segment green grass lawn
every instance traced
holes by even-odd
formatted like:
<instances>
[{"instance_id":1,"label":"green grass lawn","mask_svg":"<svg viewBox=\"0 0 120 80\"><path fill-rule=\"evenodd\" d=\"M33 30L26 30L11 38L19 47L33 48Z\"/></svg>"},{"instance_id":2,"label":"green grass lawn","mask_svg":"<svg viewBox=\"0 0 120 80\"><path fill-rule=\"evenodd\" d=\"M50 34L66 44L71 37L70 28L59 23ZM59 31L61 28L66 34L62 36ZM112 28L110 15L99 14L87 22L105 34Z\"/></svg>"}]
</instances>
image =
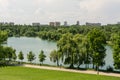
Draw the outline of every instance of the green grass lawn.
<instances>
[{"instance_id":1,"label":"green grass lawn","mask_svg":"<svg viewBox=\"0 0 120 80\"><path fill-rule=\"evenodd\" d=\"M75 73L71 72L55 71L49 70L35 69L31 68L19 67L3 67L5 68L0 68L0 80L120 80L120 77L116 77L102 76L95 75L85 74Z\"/></svg>"}]
</instances>

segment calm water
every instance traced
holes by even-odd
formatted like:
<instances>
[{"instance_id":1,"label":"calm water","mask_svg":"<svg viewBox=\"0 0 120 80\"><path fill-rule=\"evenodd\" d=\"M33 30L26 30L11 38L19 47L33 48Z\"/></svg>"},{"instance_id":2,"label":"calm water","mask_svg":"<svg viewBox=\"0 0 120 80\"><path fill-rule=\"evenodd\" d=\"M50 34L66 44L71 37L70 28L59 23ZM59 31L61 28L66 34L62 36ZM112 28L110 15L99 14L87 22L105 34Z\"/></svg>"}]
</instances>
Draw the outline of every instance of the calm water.
<instances>
[{"instance_id":1,"label":"calm water","mask_svg":"<svg viewBox=\"0 0 120 80\"><path fill-rule=\"evenodd\" d=\"M24 59L25 57L24 62L27 62L27 53L28 55L29 51L32 51L36 56L36 58L34 62L35 63L39 63L39 61L38 56L41 50L43 50L47 57L44 63L47 64L56 65L56 63L51 62L49 58L49 55L52 50L57 49L56 44L57 43L45 40L41 40L40 38L34 38L22 37L18 38L14 37L10 37L9 39L8 37L7 45L14 48L15 50L16 48L16 52L17 56L18 54L21 50L24 54ZM103 69L107 69L105 68L110 65L111 66L113 66L112 50L111 47L107 46L106 46L106 50L107 48L106 53L107 55L105 59L106 63L106 64L103 68ZM83 64L82 66L84 66ZM91 65L90 67L92 67Z\"/></svg>"},{"instance_id":2,"label":"calm water","mask_svg":"<svg viewBox=\"0 0 120 80\"><path fill-rule=\"evenodd\" d=\"M54 65L54 63L50 62L49 55L52 50L56 49L56 43L55 42L51 42L46 40L42 40L39 38L34 38L22 37L18 38L14 37L10 37L9 39L8 37L7 45L14 48L15 50L16 48L16 54L18 55L21 50L24 54L24 60L22 61L27 62L27 53L28 55L29 51L31 51L36 55L36 59L32 62L36 63L40 63L39 62L38 56L41 50L43 50L46 56L47 56L45 62L43 63L47 64L51 64Z\"/></svg>"}]
</instances>

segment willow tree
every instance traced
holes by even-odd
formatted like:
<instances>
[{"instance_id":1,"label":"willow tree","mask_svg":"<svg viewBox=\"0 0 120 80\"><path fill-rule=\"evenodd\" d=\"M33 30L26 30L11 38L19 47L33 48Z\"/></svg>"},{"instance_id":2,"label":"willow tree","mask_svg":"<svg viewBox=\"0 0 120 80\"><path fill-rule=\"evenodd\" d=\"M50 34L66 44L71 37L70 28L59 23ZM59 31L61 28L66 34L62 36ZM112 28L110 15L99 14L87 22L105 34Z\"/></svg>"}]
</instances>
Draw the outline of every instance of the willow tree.
<instances>
[{"instance_id":1,"label":"willow tree","mask_svg":"<svg viewBox=\"0 0 120 80\"><path fill-rule=\"evenodd\" d=\"M73 36L73 41L75 42L75 46L72 46L75 48L74 53L74 58L75 56L74 60L74 64L76 64L78 68L79 68L82 63L83 65L83 63L85 60L85 53L83 51L83 45L82 44L84 36L80 34L77 34Z\"/></svg>"},{"instance_id":2,"label":"willow tree","mask_svg":"<svg viewBox=\"0 0 120 80\"><path fill-rule=\"evenodd\" d=\"M99 75L99 66L103 66L105 63L104 59L106 55L105 51L106 52L105 46L106 42L106 37L105 39L104 32L103 31L96 29L91 30L88 34L88 36L90 47L90 49L92 52L91 56L92 54L92 60L93 64L95 64Z\"/></svg>"},{"instance_id":3,"label":"willow tree","mask_svg":"<svg viewBox=\"0 0 120 80\"><path fill-rule=\"evenodd\" d=\"M83 54L84 52L84 63L86 64L86 68L89 68L89 64L91 63L91 54L89 41L87 37L88 36L84 36L82 39L82 50L81 48L82 52Z\"/></svg>"},{"instance_id":4,"label":"willow tree","mask_svg":"<svg viewBox=\"0 0 120 80\"><path fill-rule=\"evenodd\" d=\"M56 61L58 67L59 65L59 61L61 57L61 55L59 51L55 50L53 50L52 52L51 50L50 57L50 61L54 62L55 63Z\"/></svg>"},{"instance_id":5,"label":"willow tree","mask_svg":"<svg viewBox=\"0 0 120 80\"><path fill-rule=\"evenodd\" d=\"M58 49L62 54L62 59L66 59L64 60L64 64L70 64L70 68L73 68L74 66L74 62L75 58L74 54L77 54L75 52L75 48L76 44L74 40L73 39L73 35L70 33L65 33L67 34L63 34L62 38L57 42Z\"/></svg>"}]
</instances>

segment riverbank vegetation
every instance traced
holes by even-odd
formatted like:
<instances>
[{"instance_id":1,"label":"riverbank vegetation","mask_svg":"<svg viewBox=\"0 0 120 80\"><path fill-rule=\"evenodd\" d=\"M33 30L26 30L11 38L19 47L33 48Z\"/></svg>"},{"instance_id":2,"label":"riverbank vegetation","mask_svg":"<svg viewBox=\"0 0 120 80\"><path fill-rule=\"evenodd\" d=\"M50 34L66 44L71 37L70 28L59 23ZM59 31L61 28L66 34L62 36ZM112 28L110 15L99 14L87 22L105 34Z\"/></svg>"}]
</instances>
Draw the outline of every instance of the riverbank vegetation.
<instances>
[{"instance_id":1,"label":"riverbank vegetation","mask_svg":"<svg viewBox=\"0 0 120 80\"><path fill-rule=\"evenodd\" d=\"M120 30L120 25L116 24L117 25L94 26L88 26L82 25L84 26L78 26L74 25L66 27L63 26L59 27L43 26L39 26L21 25L13 25L15 26L7 25L0 25L0 37L1 51L2 49L2 43L7 40L7 37L11 37L14 36L18 37L22 36L33 37L39 37L42 39L56 41L58 49L51 52L50 57L51 61L56 62L57 62L58 67L61 63L58 62L60 62L60 59L63 64L67 64L70 65L70 68L73 68L75 64L76 65L78 66L78 69L82 63L86 64L86 68L89 68L89 64L93 64L93 69L99 69L99 66L104 66L105 64L105 63L104 59L106 55L105 52L105 45L110 45L113 47L114 51L113 56L115 69L120 69ZM1 56L0 61L11 57L12 56ZM21 61L25 58L20 55L18 57ZM14 62L16 58L16 55L14 54ZM3 52L1 52L0 55L1 55L7 51ZM14 49L12 53L14 53L15 53L15 51ZM31 59L28 61L32 62ZM30 57L28 54L28 58ZM6 33L7 31L8 35ZM32 59L33 60L36 58ZM36 57L38 57L37 55Z\"/></svg>"}]
</instances>

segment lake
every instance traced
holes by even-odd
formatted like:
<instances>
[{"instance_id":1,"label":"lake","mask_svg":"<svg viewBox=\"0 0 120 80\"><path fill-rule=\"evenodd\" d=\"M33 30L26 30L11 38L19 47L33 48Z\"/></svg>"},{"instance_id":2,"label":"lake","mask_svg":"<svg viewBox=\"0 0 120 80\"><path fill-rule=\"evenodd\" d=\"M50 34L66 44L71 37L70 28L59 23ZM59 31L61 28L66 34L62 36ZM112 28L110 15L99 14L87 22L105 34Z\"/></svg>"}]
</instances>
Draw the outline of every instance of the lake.
<instances>
[{"instance_id":1,"label":"lake","mask_svg":"<svg viewBox=\"0 0 120 80\"><path fill-rule=\"evenodd\" d=\"M37 37L36 38L22 37L18 38L20 37L12 37L8 38L7 42L7 46L9 46L15 49L16 49L16 54L18 55L21 50L24 54L24 60L22 61L27 62L27 53L28 55L29 51L31 51L36 55L36 59L32 62L36 63L40 63L39 62L38 56L41 50L43 50L46 56L47 56L45 61L44 64L55 65L57 64L52 62L51 62L49 58L49 55L52 50L57 49L56 42L51 41L43 40ZM106 63L107 64L103 67L102 68L102 69L106 69L107 66L112 66L113 68L113 61L112 48L109 46L104 47L106 48L106 53L107 55L105 59ZM92 65L89 66L92 67ZM84 66L83 64L82 66ZM18 59L17 60L18 62Z\"/></svg>"}]
</instances>

